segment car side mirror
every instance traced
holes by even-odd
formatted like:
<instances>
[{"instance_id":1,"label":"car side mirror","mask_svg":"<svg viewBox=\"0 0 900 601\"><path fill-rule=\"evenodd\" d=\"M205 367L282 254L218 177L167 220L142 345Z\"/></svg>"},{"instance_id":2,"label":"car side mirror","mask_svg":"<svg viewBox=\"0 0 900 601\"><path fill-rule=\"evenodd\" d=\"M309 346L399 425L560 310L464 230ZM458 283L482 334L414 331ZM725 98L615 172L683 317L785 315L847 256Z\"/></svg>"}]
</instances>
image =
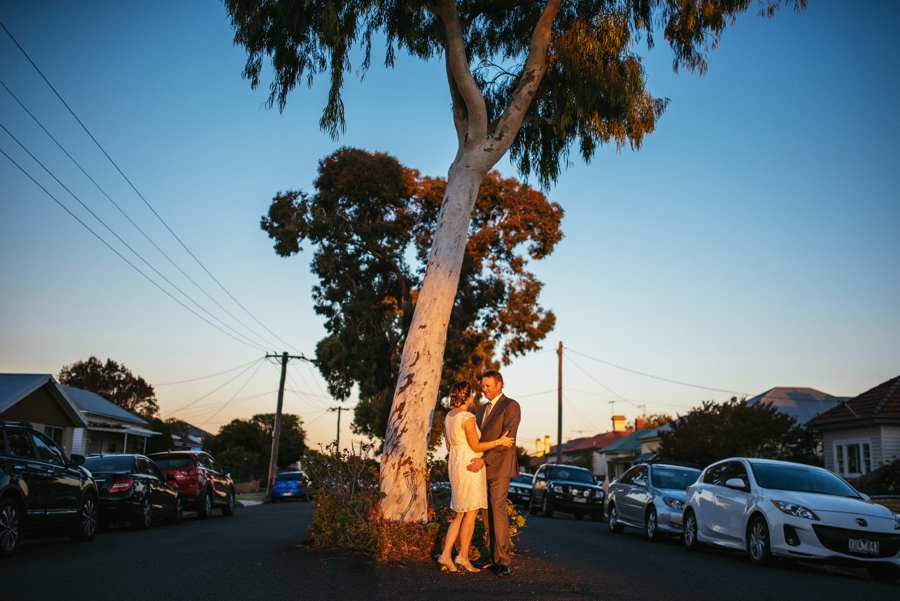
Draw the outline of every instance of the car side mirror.
<instances>
[{"instance_id":1,"label":"car side mirror","mask_svg":"<svg viewBox=\"0 0 900 601\"><path fill-rule=\"evenodd\" d=\"M70 465L75 466L79 466L85 463L85 456L78 454L73 454L70 458Z\"/></svg>"},{"instance_id":2,"label":"car side mirror","mask_svg":"<svg viewBox=\"0 0 900 601\"><path fill-rule=\"evenodd\" d=\"M747 485L742 478L730 478L725 482L725 486L732 489L741 490L745 490L747 487Z\"/></svg>"},{"instance_id":3,"label":"car side mirror","mask_svg":"<svg viewBox=\"0 0 900 601\"><path fill-rule=\"evenodd\" d=\"M230 467L224 467L223 473L229 477L231 477L232 468Z\"/></svg>"},{"instance_id":4,"label":"car side mirror","mask_svg":"<svg viewBox=\"0 0 900 601\"><path fill-rule=\"evenodd\" d=\"M866 501L871 501L871 499L869 495L865 494L866 493L859 492L860 497Z\"/></svg>"}]
</instances>

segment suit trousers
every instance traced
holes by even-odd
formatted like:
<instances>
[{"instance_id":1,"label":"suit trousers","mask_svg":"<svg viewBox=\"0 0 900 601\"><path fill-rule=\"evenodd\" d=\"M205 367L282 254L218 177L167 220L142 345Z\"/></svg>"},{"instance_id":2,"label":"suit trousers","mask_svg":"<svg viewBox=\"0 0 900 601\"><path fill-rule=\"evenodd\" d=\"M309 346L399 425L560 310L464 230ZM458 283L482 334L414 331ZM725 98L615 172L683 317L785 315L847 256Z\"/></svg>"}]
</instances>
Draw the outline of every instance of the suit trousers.
<instances>
[{"instance_id":1,"label":"suit trousers","mask_svg":"<svg viewBox=\"0 0 900 601\"><path fill-rule=\"evenodd\" d=\"M488 511L491 559L494 564L499 566L503 565L510 566L509 552L510 548L509 525L507 506L508 493L510 478L487 479L488 495Z\"/></svg>"}]
</instances>

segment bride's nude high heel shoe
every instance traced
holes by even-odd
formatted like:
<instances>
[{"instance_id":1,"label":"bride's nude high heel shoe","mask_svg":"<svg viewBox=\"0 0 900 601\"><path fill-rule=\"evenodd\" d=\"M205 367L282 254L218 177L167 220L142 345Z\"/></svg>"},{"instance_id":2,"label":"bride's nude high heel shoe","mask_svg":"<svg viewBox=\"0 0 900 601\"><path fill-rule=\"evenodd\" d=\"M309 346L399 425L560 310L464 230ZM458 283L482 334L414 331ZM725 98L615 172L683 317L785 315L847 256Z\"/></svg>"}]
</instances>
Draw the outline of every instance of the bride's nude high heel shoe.
<instances>
[{"instance_id":1,"label":"bride's nude high heel shoe","mask_svg":"<svg viewBox=\"0 0 900 601\"><path fill-rule=\"evenodd\" d=\"M448 571L452 572L456 572L458 570L454 564L450 559L445 557L441 554L436 557L437 563L445 567Z\"/></svg>"},{"instance_id":2,"label":"bride's nude high heel shoe","mask_svg":"<svg viewBox=\"0 0 900 601\"><path fill-rule=\"evenodd\" d=\"M479 568L474 567L468 559L463 559L459 554L455 559L455 563L464 569L469 572L480 572Z\"/></svg>"}]
</instances>

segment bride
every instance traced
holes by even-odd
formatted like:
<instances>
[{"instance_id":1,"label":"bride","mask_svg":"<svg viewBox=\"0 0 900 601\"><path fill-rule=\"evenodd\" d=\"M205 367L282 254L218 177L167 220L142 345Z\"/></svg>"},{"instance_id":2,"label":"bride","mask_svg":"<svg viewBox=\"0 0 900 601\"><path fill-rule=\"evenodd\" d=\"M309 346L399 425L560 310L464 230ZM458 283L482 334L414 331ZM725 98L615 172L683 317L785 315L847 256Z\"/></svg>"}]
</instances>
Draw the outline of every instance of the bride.
<instances>
[{"instance_id":1,"label":"bride","mask_svg":"<svg viewBox=\"0 0 900 601\"><path fill-rule=\"evenodd\" d=\"M481 456L482 452L501 445L511 447L515 440L505 435L495 441L479 442L480 435L475 422L473 394L471 385L467 382L456 382L450 388L450 403L453 408L445 418L444 438L449 452L448 469L451 486L451 508L456 514L449 526L442 554L437 557L437 562L452 572L457 571L451 558L452 550L458 536L460 543L460 550L455 560L456 564L471 572L478 572L478 568L473 567L468 558L470 544L473 535L476 515L480 509L487 507L486 471L470 472L466 468L472 458Z\"/></svg>"}]
</instances>

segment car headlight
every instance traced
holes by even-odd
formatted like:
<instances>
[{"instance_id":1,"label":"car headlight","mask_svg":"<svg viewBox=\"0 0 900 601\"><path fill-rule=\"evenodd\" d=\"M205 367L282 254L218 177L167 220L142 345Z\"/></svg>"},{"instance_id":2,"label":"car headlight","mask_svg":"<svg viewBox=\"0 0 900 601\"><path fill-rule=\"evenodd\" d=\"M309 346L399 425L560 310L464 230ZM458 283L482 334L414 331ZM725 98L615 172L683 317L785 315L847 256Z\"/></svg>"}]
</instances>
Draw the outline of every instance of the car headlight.
<instances>
[{"instance_id":1,"label":"car headlight","mask_svg":"<svg viewBox=\"0 0 900 601\"><path fill-rule=\"evenodd\" d=\"M793 516L818 521L820 520L812 511L800 505L793 503L777 500L772 500L772 502L780 511Z\"/></svg>"},{"instance_id":2,"label":"car headlight","mask_svg":"<svg viewBox=\"0 0 900 601\"><path fill-rule=\"evenodd\" d=\"M667 506L676 510L683 510L684 506L684 502L680 500L667 497L662 499Z\"/></svg>"},{"instance_id":3,"label":"car headlight","mask_svg":"<svg viewBox=\"0 0 900 601\"><path fill-rule=\"evenodd\" d=\"M553 492L558 493L562 493L565 491L564 490L563 486L559 485L553 485L552 490Z\"/></svg>"},{"instance_id":4,"label":"car headlight","mask_svg":"<svg viewBox=\"0 0 900 601\"><path fill-rule=\"evenodd\" d=\"M900 530L900 514L895 514L894 517L894 529L896 530Z\"/></svg>"},{"instance_id":5,"label":"car headlight","mask_svg":"<svg viewBox=\"0 0 900 601\"><path fill-rule=\"evenodd\" d=\"M599 499L603 499L604 495L604 491L602 489L598 489L594 491L594 497Z\"/></svg>"}]
</instances>

